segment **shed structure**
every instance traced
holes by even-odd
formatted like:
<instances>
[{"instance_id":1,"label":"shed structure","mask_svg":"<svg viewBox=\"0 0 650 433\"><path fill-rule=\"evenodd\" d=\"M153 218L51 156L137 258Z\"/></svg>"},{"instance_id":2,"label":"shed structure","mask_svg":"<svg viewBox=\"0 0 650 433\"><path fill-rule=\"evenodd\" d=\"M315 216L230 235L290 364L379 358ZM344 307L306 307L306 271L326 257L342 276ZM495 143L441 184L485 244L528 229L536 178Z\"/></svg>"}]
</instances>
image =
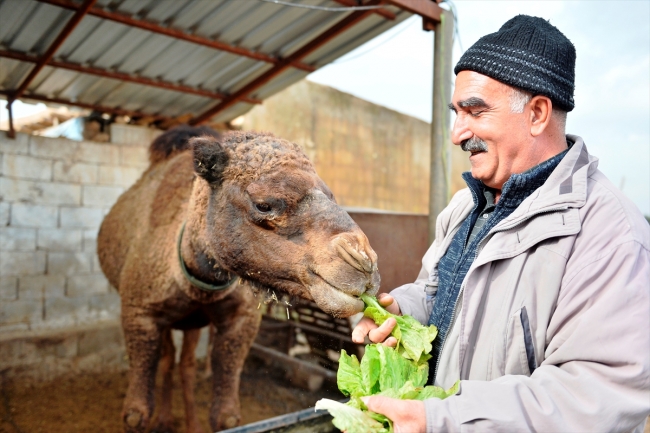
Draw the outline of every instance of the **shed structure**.
<instances>
[{"instance_id":1,"label":"shed structure","mask_svg":"<svg viewBox=\"0 0 650 433\"><path fill-rule=\"evenodd\" d=\"M17 98L82 107L102 112L146 118L163 123L174 119L193 124L229 121L246 112L269 96L304 78L310 73L347 53L416 13L422 16L425 28L434 29L443 11L436 2L427 0L215 0L211 1L193 0L160 1L148 0L0 0L0 94L6 98L11 117L11 103Z\"/></svg>"}]
</instances>

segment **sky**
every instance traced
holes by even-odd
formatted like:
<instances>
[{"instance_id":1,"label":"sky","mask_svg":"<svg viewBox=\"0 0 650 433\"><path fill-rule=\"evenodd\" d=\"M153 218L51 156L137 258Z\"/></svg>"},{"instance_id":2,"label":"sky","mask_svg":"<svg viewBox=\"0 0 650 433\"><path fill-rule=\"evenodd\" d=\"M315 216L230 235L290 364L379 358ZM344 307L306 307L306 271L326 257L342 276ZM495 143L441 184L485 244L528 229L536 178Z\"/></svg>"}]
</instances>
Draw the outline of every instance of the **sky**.
<instances>
[{"instance_id":1,"label":"sky","mask_svg":"<svg viewBox=\"0 0 650 433\"><path fill-rule=\"evenodd\" d=\"M576 72L575 109L568 115L566 132L582 136L590 153L600 158L599 167L609 179L633 201L645 215L650 215L650 0L616 1L575 0L571 1L470 1L456 0L454 4L457 12L458 36L454 42L453 65L457 62L463 52L482 36L497 31L504 22L520 13L542 17L562 31L575 45L577 53ZM372 102L430 122L431 118L433 56L433 33L421 31L421 19L413 17L333 63L309 75L311 81L330 86Z\"/></svg>"}]
</instances>

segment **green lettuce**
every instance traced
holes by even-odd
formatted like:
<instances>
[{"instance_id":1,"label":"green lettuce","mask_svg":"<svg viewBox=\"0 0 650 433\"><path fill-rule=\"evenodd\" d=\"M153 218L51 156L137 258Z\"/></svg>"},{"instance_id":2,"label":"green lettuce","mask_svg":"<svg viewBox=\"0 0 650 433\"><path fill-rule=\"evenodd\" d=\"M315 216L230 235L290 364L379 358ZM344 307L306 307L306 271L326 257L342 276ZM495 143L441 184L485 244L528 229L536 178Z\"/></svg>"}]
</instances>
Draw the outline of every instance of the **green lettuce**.
<instances>
[{"instance_id":1,"label":"green lettuce","mask_svg":"<svg viewBox=\"0 0 650 433\"><path fill-rule=\"evenodd\" d=\"M397 339L396 349L404 357L420 363L429 359L432 348L431 342L434 340L437 334L437 328L433 325L425 327L411 316L400 316L390 313L383 308L376 299L365 294L361 294L361 298L366 305L363 315L374 320L377 325L383 324L387 319L391 317L395 319L397 323L390 335Z\"/></svg>"},{"instance_id":2,"label":"green lettuce","mask_svg":"<svg viewBox=\"0 0 650 433\"><path fill-rule=\"evenodd\" d=\"M341 351L337 376L337 384L340 391L351 399L345 404L326 399L319 400L316 405L316 409L327 409L334 418L333 423L336 427L349 433L393 433L392 423L386 416L369 411L361 399L365 396L380 395L397 399L423 400L431 398L443 399L458 392L460 381L448 390L434 386L425 386L428 376L431 344L437 334L436 326L423 326L410 316L396 316L386 311L375 298L362 295L365 306L364 315L371 318L379 325L392 316L398 322L391 334L399 341L394 349L380 344L367 345L361 361L354 355L349 355L345 350Z\"/></svg>"}]
</instances>

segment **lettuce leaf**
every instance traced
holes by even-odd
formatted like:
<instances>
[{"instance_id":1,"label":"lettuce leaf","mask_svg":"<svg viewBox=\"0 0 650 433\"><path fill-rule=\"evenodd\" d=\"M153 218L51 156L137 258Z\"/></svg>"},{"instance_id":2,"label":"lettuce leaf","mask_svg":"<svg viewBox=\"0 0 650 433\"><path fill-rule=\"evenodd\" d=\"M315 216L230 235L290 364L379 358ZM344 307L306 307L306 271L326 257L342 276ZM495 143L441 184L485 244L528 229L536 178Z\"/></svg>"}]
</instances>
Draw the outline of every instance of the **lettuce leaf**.
<instances>
[{"instance_id":1,"label":"lettuce leaf","mask_svg":"<svg viewBox=\"0 0 650 433\"><path fill-rule=\"evenodd\" d=\"M315 410L327 410L334 418L332 422L334 426L341 430L344 430L350 433L389 433L389 430L380 422L374 419L368 411L363 411L357 408L333 400L325 399L320 399L315 406Z\"/></svg>"},{"instance_id":2,"label":"lettuce leaf","mask_svg":"<svg viewBox=\"0 0 650 433\"><path fill-rule=\"evenodd\" d=\"M366 389L363 384L360 363L355 355L349 356L345 350L341 350L341 355L339 359L339 367L337 373L337 384L340 391L346 396L360 396L367 395Z\"/></svg>"},{"instance_id":3,"label":"lettuce leaf","mask_svg":"<svg viewBox=\"0 0 650 433\"><path fill-rule=\"evenodd\" d=\"M398 342L396 348L399 353L406 358L420 363L429 359L431 355L428 355L432 348L431 342L434 340L437 334L437 329L434 325L428 326L423 326L411 316L400 316L390 313L382 307L376 299L362 293L361 298L367 306L364 311L364 315L374 320L377 325L383 324L387 319L391 317L395 319L397 323L391 334L396 338Z\"/></svg>"},{"instance_id":4,"label":"lettuce leaf","mask_svg":"<svg viewBox=\"0 0 650 433\"><path fill-rule=\"evenodd\" d=\"M360 296L366 305L363 315L372 318L379 326L391 317L395 318L397 323L391 334L399 341L395 348L377 344L367 345L361 361L354 355L349 356L345 350L341 351L337 376L337 383L340 391L351 398L346 405L332 400L322 399L317 402L316 409L326 409L334 416L333 423L336 427L349 433L393 433L392 421L382 414L370 412L360 397L375 395L380 395L397 399L422 400L433 398L443 399L458 392L460 381L448 390L433 386L425 386L428 378L429 367L427 362L430 357L431 345L437 334L436 326L423 326L410 316L396 316L385 310L374 297L364 295Z\"/></svg>"}]
</instances>

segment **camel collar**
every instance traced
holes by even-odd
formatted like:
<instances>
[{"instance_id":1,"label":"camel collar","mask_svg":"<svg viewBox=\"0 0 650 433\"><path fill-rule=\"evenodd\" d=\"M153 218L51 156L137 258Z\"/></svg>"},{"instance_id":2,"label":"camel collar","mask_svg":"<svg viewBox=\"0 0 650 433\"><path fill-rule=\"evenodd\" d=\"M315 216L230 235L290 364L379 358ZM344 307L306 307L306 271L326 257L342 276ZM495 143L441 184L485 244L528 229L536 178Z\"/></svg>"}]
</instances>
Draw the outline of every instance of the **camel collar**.
<instances>
[{"instance_id":1,"label":"camel collar","mask_svg":"<svg viewBox=\"0 0 650 433\"><path fill-rule=\"evenodd\" d=\"M200 280L191 275L187 269L181 254L181 249L182 239L186 223L186 221L184 221L179 234L177 242L177 253L181 269L185 278L194 286L202 290L209 292L223 291L235 283L239 278L237 275L222 285L214 285Z\"/></svg>"}]
</instances>

